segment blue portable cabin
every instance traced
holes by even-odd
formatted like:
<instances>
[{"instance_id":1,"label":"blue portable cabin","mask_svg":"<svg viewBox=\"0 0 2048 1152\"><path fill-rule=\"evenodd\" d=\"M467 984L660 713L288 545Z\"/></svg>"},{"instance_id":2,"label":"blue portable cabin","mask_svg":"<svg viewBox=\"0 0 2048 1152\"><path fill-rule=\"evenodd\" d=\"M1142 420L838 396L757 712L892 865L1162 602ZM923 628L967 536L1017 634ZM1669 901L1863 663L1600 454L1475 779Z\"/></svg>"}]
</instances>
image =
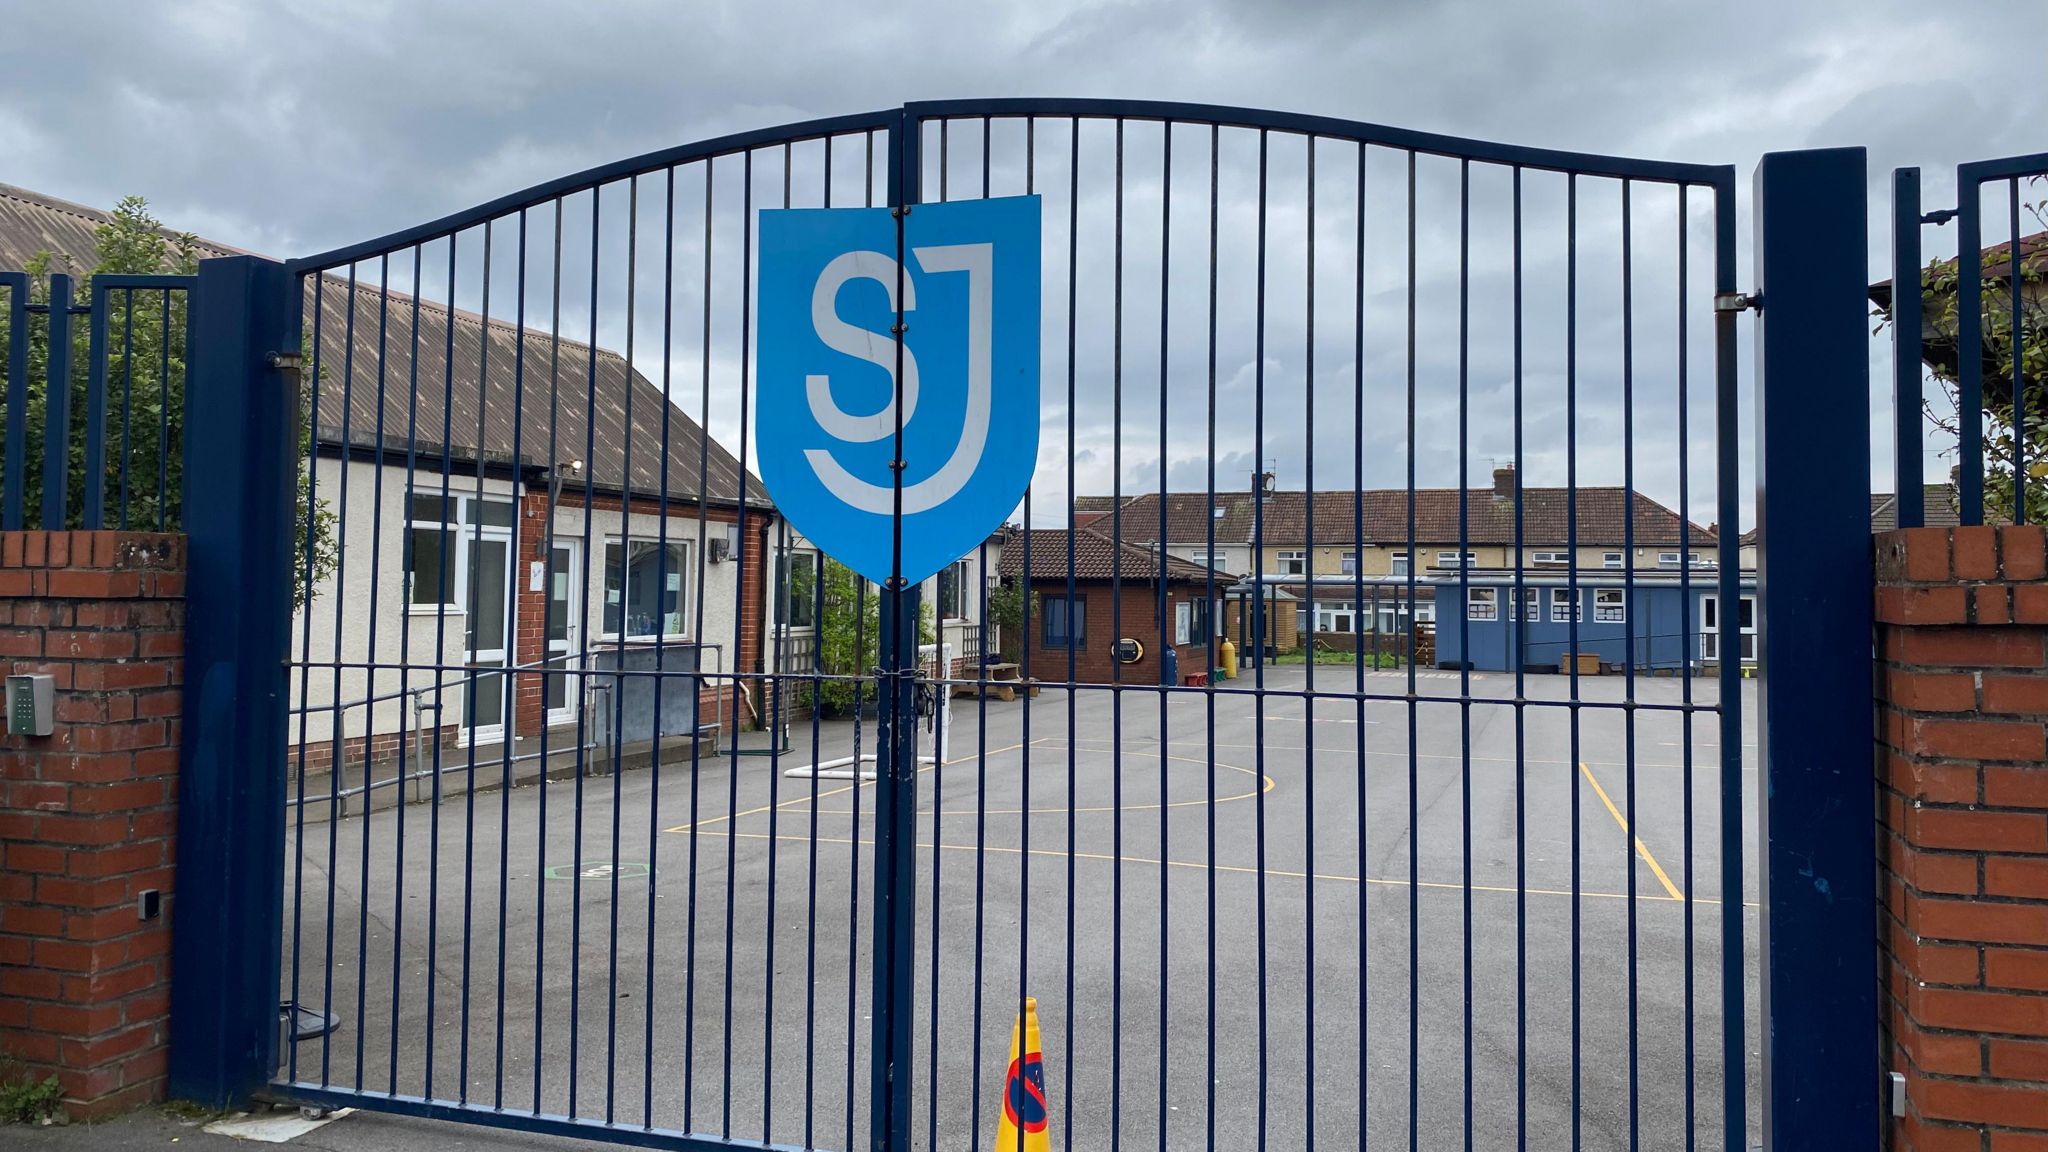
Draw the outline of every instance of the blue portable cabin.
<instances>
[{"instance_id":1,"label":"blue portable cabin","mask_svg":"<svg viewBox=\"0 0 2048 1152\"><path fill-rule=\"evenodd\" d=\"M1521 603L1516 603L1517 573L1513 570L1471 570L1461 575L1432 576L1437 605L1437 666L1511 672L1516 668L1556 671L1572 652L1596 657L1603 666L1618 668L1632 662L1637 672L1710 667L1719 664L1719 569L1697 566L1688 572L1662 568L1635 571L1631 582L1621 570L1524 570L1520 573ZM1755 663L1756 577L1746 570L1739 575L1738 634L1743 664ZM1578 616L1574 645L1573 608Z\"/></svg>"}]
</instances>

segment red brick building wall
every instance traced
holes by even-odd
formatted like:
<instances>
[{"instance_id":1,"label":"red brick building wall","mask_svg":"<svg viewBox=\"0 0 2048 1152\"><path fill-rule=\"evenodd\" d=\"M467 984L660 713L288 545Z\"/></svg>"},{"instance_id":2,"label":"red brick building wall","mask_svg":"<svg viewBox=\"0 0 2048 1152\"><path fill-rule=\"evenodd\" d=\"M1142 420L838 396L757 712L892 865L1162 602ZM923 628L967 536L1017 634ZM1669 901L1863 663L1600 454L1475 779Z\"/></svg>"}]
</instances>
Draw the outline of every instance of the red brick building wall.
<instances>
[{"instance_id":1,"label":"red brick building wall","mask_svg":"<svg viewBox=\"0 0 2048 1152\"><path fill-rule=\"evenodd\" d=\"M1085 641L1074 653L1074 681L1081 683L1159 684L1164 646L1158 625L1157 587L1149 583L1127 580L1118 591L1107 581L1077 580L1074 593L1085 601ZM1063 578L1035 581L1030 588L1034 599L1022 644L1023 660L1034 678L1048 683L1068 680L1068 648L1045 645L1044 600L1065 598L1067 585ZM1199 585L1168 585L1168 631L1164 641L1170 642L1176 604L1200 602L1204 591ZM1139 662L1118 664L1111 649L1119 634L1123 636L1139 640L1145 651ZM1202 646L1192 643L1180 654L1181 675L1203 670Z\"/></svg>"},{"instance_id":2,"label":"red brick building wall","mask_svg":"<svg viewBox=\"0 0 2048 1152\"><path fill-rule=\"evenodd\" d=\"M0 736L0 1051L39 1079L54 1073L63 1083L65 1108L76 1116L93 1117L162 1097L166 1067L169 964L183 643L185 544L181 536L108 532L12 532L0 534L0 662L8 672L49 672L54 678L56 732L44 738ZM161 911L142 920L137 897L151 889L161 894Z\"/></svg>"},{"instance_id":3,"label":"red brick building wall","mask_svg":"<svg viewBox=\"0 0 2048 1152\"><path fill-rule=\"evenodd\" d=\"M1887 1065L1907 1077L1907 1115L1893 1124L1892 1147L1925 1152L2038 1152L2048 1148L2048 563L2040 527L1913 528L1877 536L1877 642L1881 721L1880 733L1883 1022Z\"/></svg>"}]
</instances>

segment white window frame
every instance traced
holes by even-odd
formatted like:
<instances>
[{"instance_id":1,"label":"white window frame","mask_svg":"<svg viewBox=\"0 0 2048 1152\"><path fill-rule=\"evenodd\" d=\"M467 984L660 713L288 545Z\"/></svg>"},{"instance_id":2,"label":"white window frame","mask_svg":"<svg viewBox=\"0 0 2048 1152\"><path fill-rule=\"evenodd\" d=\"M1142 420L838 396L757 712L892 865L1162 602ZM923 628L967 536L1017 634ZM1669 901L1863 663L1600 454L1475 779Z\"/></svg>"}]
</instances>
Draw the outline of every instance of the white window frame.
<instances>
[{"instance_id":1,"label":"white window frame","mask_svg":"<svg viewBox=\"0 0 2048 1152\"><path fill-rule=\"evenodd\" d=\"M1410 575L1410 553L1405 552L1390 553L1390 575L1398 577Z\"/></svg>"},{"instance_id":2,"label":"white window frame","mask_svg":"<svg viewBox=\"0 0 2048 1152\"><path fill-rule=\"evenodd\" d=\"M682 577L678 587L677 614L680 626L678 631L655 634L630 633L622 637L619 632L604 630L605 601L598 604L599 641L637 643L686 641L693 635L689 614L691 606L689 581L694 570L691 563L692 542L671 536L666 546L680 550L681 558L675 572ZM594 583L600 592L607 594L611 549L637 543L661 546L660 535L608 534L599 545L600 561ZM624 607L631 602L630 587L631 568L622 555L621 626L625 626L627 615Z\"/></svg>"},{"instance_id":3,"label":"white window frame","mask_svg":"<svg viewBox=\"0 0 2048 1152\"><path fill-rule=\"evenodd\" d=\"M1509 607L1511 620L1519 621L1525 619L1531 622L1541 622L1543 614L1542 607L1542 589L1535 587L1525 587L1520 602L1510 596Z\"/></svg>"},{"instance_id":4,"label":"white window frame","mask_svg":"<svg viewBox=\"0 0 2048 1152\"><path fill-rule=\"evenodd\" d=\"M1288 576L1303 575L1307 574L1307 553L1302 550L1286 550L1275 552L1276 575Z\"/></svg>"},{"instance_id":5,"label":"white window frame","mask_svg":"<svg viewBox=\"0 0 2048 1152\"><path fill-rule=\"evenodd\" d=\"M406 613L414 615L465 615L465 604L448 598L467 586L470 547L478 535L478 529L501 536L512 529L508 526L476 524L469 519L472 506L480 501L474 493L413 488L406 492L403 549L403 597ZM411 536L415 529L443 531L450 539L452 546L447 549L447 569L442 603L414 603L412 599L413 584ZM419 519L413 516L414 501L421 499L439 501L445 496L449 516L441 521ZM502 505L511 509L513 518L517 518L517 497L510 493L493 494L481 498L483 503Z\"/></svg>"},{"instance_id":6,"label":"white window frame","mask_svg":"<svg viewBox=\"0 0 2048 1152\"><path fill-rule=\"evenodd\" d=\"M1549 622L1556 623L1583 622L1583 590L1566 587L1554 587L1550 589L1549 604ZM1562 607L1567 604L1571 605L1572 611L1569 617Z\"/></svg>"},{"instance_id":7,"label":"white window frame","mask_svg":"<svg viewBox=\"0 0 2048 1152\"><path fill-rule=\"evenodd\" d=\"M1492 621L1498 619L1498 589L1490 587L1470 588L1467 597L1467 619L1474 621Z\"/></svg>"},{"instance_id":8,"label":"white window frame","mask_svg":"<svg viewBox=\"0 0 2048 1152\"><path fill-rule=\"evenodd\" d=\"M1356 575L1358 571L1359 556L1357 550L1340 552L1340 575Z\"/></svg>"},{"instance_id":9,"label":"white window frame","mask_svg":"<svg viewBox=\"0 0 2048 1152\"><path fill-rule=\"evenodd\" d=\"M1348 601L1314 601L1315 631L1350 634L1356 632L1356 613L1353 605ZM1340 619L1345 625L1341 628L1336 626Z\"/></svg>"},{"instance_id":10,"label":"white window frame","mask_svg":"<svg viewBox=\"0 0 2048 1152\"><path fill-rule=\"evenodd\" d=\"M1547 551L1538 551L1531 553L1530 564L1534 567L1568 567L1570 562L1570 556L1569 552Z\"/></svg>"},{"instance_id":11,"label":"white window frame","mask_svg":"<svg viewBox=\"0 0 2048 1152\"><path fill-rule=\"evenodd\" d=\"M1413 615L1416 623L1434 623L1436 618L1436 609L1433 601L1426 604L1419 604ZM1405 605L1402 610L1403 615L1408 614Z\"/></svg>"},{"instance_id":12,"label":"white window frame","mask_svg":"<svg viewBox=\"0 0 2048 1152\"><path fill-rule=\"evenodd\" d=\"M1601 623L1627 623L1627 603L1626 588L1594 588L1593 592L1594 612L1594 621Z\"/></svg>"},{"instance_id":13,"label":"white window frame","mask_svg":"<svg viewBox=\"0 0 2048 1152\"><path fill-rule=\"evenodd\" d=\"M1685 554L1680 552L1659 552L1657 558L1658 568L1678 568L1682 566L1683 558Z\"/></svg>"},{"instance_id":14,"label":"white window frame","mask_svg":"<svg viewBox=\"0 0 2048 1152\"><path fill-rule=\"evenodd\" d=\"M1602 567L1610 569L1620 569L1624 567L1625 561L1624 552L1614 551L1603 552Z\"/></svg>"},{"instance_id":15,"label":"white window frame","mask_svg":"<svg viewBox=\"0 0 2048 1152\"><path fill-rule=\"evenodd\" d=\"M792 548L784 553L784 575L786 582L781 607L793 611L795 603L795 590L798 586L796 575L797 562L799 558L807 559L812 567L810 579L804 584L815 594L818 589L818 577L823 558L819 550L808 548ZM806 635L814 633L817 629L821 606L814 597L811 607L812 621L808 624L799 624L787 619L781 621L785 631L791 634Z\"/></svg>"},{"instance_id":16,"label":"white window frame","mask_svg":"<svg viewBox=\"0 0 2048 1152\"><path fill-rule=\"evenodd\" d=\"M1441 569L1454 569L1458 567L1454 560L1460 553L1455 550L1444 550L1437 553L1434 567ZM1479 563L1478 553L1474 552L1466 552L1464 567L1469 568L1477 567ZM1447 557L1453 560L1449 563L1445 562Z\"/></svg>"},{"instance_id":17,"label":"white window frame","mask_svg":"<svg viewBox=\"0 0 2048 1152\"><path fill-rule=\"evenodd\" d=\"M968 574L969 562L963 558L946 566L933 576L933 600L936 617L942 620L972 622L972 616L968 613L970 580ZM949 572L956 573L956 596L955 615L944 615L942 602L943 578Z\"/></svg>"},{"instance_id":18,"label":"white window frame","mask_svg":"<svg viewBox=\"0 0 2048 1152\"><path fill-rule=\"evenodd\" d=\"M1718 593L1701 593L1699 600L1699 651L1702 662L1713 661L1718 663L1718 620L1711 628L1708 623L1710 608L1718 609ZM1738 616L1738 646L1745 651L1741 661L1745 666L1758 664L1756 639L1758 618L1756 605L1757 595L1751 591L1739 594L1739 602L1747 602L1750 606L1750 627L1742 627Z\"/></svg>"}]
</instances>

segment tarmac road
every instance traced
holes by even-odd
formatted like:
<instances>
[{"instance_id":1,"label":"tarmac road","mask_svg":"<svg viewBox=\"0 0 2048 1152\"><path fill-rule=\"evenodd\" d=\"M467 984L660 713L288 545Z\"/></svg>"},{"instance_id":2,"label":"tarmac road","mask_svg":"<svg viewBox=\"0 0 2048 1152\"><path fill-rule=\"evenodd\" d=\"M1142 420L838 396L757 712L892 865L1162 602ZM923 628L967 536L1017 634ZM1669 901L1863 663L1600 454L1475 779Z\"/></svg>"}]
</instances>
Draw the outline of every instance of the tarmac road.
<instances>
[{"instance_id":1,"label":"tarmac road","mask_svg":"<svg viewBox=\"0 0 2048 1152\"><path fill-rule=\"evenodd\" d=\"M1461 702L1457 674L1419 675L1412 705L1405 673L1367 674L1370 700L1301 697L1305 668L1269 668L1266 695L1172 692L1144 688L1049 690L1025 704L954 701L946 766L919 774L914 1128L921 1147L990 1147L1011 1025L1023 993L1039 1004L1054 1149L1244 1147L1464 1146L1554 1148L1645 1148L1722 1148L1720 769L1715 715L1646 707L1624 712L1620 677L1582 679L1583 708ZM813 760L813 727L803 723L783 755L729 757L408 806L306 829L287 846L285 995L338 1014L334 1036L296 1045L295 1079L440 1098L798 1145L862 1145L868 1100L873 785L785 778L781 770ZM1742 906L1750 1127L1756 1133L1756 915ZM826 722L815 733L819 759L851 748L852 725ZM1512 701L1514 677L1473 674L1470 697ZM1680 681L1637 680L1644 705L1678 705ZM1317 691L1350 694L1353 669L1317 667ZM1562 700L1567 680L1529 676L1529 700Z\"/></svg>"}]
</instances>

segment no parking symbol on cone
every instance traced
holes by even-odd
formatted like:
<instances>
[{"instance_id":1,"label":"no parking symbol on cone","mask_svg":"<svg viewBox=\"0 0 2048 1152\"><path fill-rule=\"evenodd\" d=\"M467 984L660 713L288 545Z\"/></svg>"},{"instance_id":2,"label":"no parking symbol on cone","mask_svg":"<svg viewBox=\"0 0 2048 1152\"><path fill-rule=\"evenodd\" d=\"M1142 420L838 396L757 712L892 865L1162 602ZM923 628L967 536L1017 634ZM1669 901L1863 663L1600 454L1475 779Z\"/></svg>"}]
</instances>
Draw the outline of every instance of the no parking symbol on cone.
<instances>
[{"instance_id":1,"label":"no parking symbol on cone","mask_svg":"<svg viewBox=\"0 0 2048 1152\"><path fill-rule=\"evenodd\" d=\"M1041 1040L1035 1000L1027 997L1021 1015L1013 1027L1008 1068L1005 1078L995 1152L1049 1152L1049 1116L1042 1063Z\"/></svg>"}]
</instances>

